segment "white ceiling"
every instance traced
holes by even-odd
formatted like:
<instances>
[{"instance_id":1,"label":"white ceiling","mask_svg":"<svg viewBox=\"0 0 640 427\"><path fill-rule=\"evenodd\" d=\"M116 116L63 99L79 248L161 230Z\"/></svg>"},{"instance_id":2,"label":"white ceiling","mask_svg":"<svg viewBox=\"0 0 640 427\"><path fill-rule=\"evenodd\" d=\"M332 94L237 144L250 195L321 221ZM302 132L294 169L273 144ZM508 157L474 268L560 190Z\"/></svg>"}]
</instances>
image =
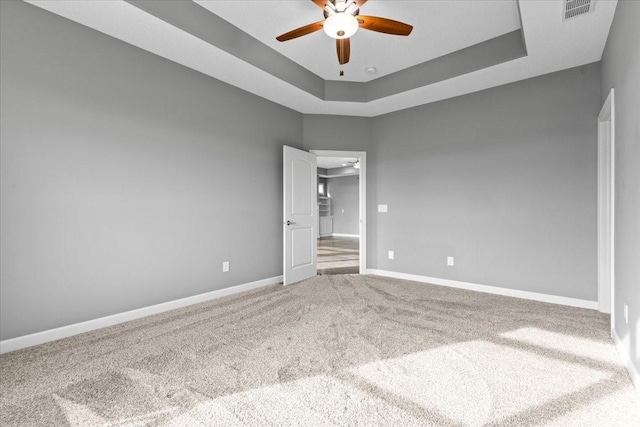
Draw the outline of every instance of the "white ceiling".
<instances>
[{"instance_id":1,"label":"white ceiling","mask_svg":"<svg viewBox=\"0 0 640 427\"><path fill-rule=\"evenodd\" d=\"M358 158L340 157L326 157L318 156L317 159L317 166L326 169L330 169L342 167L349 164L349 162L355 162Z\"/></svg>"},{"instance_id":2,"label":"white ceiling","mask_svg":"<svg viewBox=\"0 0 640 427\"><path fill-rule=\"evenodd\" d=\"M562 20L563 0L518 0L528 56L366 103L325 101L310 94L122 0L25 0L35 5L260 96L303 113L375 116L469 93L560 70L600 61L618 0L597 0L593 12L566 21ZM503 6L504 20L482 14L477 25L472 25L472 34L466 35L466 27L459 27L466 17L453 16L438 19L438 31L422 41L420 47L411 47L411 40L402 49L425 49L425 58L465 44L475 37L478 43L482 37L491 37L490 30L481 26L508 25L510 0L498 1L478 0L416 1L394 1L370 0L363 8L363 14L378 15L411 23L417 36L426 31L423 19L416 20L413 10L430 20L440 9L447 10L452 2L462 10L486 7L498 9ZM422 61L409 54L404 59L392 58L382 43L394 43L394 38L406 41L411 39L362 32L353 37L352 55L374 51L374 56L367 56L382 73L387 72L400 61ZM330 69L335 60L335 52L330 49L328 63L314 64L323 52L316 52L305 42L323 44L323 32L300 38L301 48L293 41L282 43L281 52L318 74L335 72ZM281 1L289 8L304 9L304 17L285 11L281 17L267 8L263 11L279 21L265 43L273 43L272 38L297 26L318 20L316 6L303 0ZM246 31L268 31L267 18L258 24L251 23L260 17L254 8L272 2L265 0L243 1L242 0L208 2L205 6L210 9L220 6L235 19L238 11L229 12L230 5L247 14L247 23L239 21ZM356 71L345 70L356 78Z\"/></svg>"},{"instance_id":3,"label":"white ceiling","mask_svg":"<svg viewBox=\"0 0 640 427\"><path fill-rule=\"evenodd\" d=\"M360 14L383 17L407 23L415 27L408 37L394 36L360 29L351 39L351 55L349 64L340 66L337 60L335 41L321 31L282 43L274 39L279 35L299 27L324 19L322 10L309 0L303 1L276 1L270 0L243 1L193 0L197 3L326 80L368 81L441 56L521 28L516 0L436 1L394 1L372 0L363 5ZM364 70L368 67L376 67L376 75L370 75ZM342 68L346 73L341 79L338 73Z\"/></svg>"}]
</instances>

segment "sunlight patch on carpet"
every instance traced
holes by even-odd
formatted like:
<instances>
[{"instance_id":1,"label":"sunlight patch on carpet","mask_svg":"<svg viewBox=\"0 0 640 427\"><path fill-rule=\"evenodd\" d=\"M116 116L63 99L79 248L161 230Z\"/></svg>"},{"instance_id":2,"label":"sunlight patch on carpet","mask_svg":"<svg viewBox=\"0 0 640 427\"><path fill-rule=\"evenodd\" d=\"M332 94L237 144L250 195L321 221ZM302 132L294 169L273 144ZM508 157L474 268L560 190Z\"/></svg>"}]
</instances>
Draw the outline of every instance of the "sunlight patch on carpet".
<instances>
[{"instance_id":1,"label":"sunlight patch on carpet","mask_svg":"<svg viewBox=\"0 0 640 427\"><path fill-rule=\"evenodd\" d=\"M490 415L492 407L491 393L486 383L469 360L454 350L453 345L432 350L420 352L393 359L378 361L348 370L374 384L387 392L398 395L419 405L439 412L460 425L481 425Z\"/></svg>"},{"instance_id":2,"label":"sunlight patch on carpet","mask_svg":"<svg viewBox=\"0 0 640 427\"><path fill-rule=\"evenodd\" d=\"M615 349L610 342L605 342L549 331L543 329L532 327L528 327L502 333L500 336L514 340L528 343L543 348L560 351L579 356L613 364L620 366L620 359Z\"/></svg>"},{"instance_id":3,"label":"sunlight patch on carpet","mask_svg":"<svg viewBox=\"0 0 640 427\"><path fill-rule=\"evenodd\" d=\"M365 425L372 423L377 424L386 420L391 423L403 422L415 426L421 421L398 408L355 387L333 377L321 375L311 378L305 378L287 383L268 386L245 391L221 397L199 404L187 412L173 419L168 425L174 426L197 425L215 420L218 425L338 425L359 423Z\"/></svg>"}]
</instances>

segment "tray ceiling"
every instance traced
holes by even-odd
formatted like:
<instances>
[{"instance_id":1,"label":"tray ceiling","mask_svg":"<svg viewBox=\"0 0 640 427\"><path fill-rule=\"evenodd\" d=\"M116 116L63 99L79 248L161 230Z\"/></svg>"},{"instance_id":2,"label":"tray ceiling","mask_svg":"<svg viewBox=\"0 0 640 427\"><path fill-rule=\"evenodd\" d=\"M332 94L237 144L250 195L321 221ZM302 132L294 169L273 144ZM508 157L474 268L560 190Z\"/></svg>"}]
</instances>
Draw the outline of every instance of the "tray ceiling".
<instances>
[{"instance_id":1,"label":"tray ceiling","mask_svg":"<svg viewBox=\"0 0 640 427\"><path fill-rule=\"evenodd\" d=\"M195 0L199 5L215 14L326 80L335 80L365 82L456 51L521 28L517 0L453 1L397 1L369 0L361 9L360 14L384 17L407 23L415 27L409 37L392 36L360 29L351 39L351 61L343 66L338 65L334 40L321 31L283 43L276 41L276 36L293 29L323 19L322 10L310 1L231 1ZM369 74L364 70L369 67L376 67L377 73ZM342 79L338 74L341 68L346 73Z\"/></svg>"},{"instance_id":2,"label":"tray ceiling","mask_svg":"<svg viewBox=\"0 0 640 427\"><path fill-rule=\"evenodd\" d=\"M339 68L332 40L321 32L283 43L275 42L275 37L298 26L320 20L322 11L309 0L283 1L257 0L250 1L174 0L156 1L150 0L26 0L30 3L250 92L303 113L374 116L469 93L564 69L600 61L615 11L617 0L598 0L593 11L570 20L562 21L563 0L507 0L397 1L369 0L363 7L363 14L387 17L412 24L415 28L409 37L390 36L359 30L352 39L352 60L344 66L345 76L341 80L337 75ZM514 43L522 44L522 52L500 53L511 48ZM364 69L372 65L379 71L374 75L367 74Z\"/></svg>"}]
</instances>

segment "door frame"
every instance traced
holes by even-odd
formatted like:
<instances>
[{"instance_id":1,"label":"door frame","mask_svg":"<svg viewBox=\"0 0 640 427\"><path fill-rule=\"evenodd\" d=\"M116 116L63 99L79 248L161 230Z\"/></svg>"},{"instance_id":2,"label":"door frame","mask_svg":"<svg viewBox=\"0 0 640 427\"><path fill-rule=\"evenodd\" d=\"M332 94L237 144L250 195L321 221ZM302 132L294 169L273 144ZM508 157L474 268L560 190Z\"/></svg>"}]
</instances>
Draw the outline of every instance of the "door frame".
<instances>
[{"instance_id":1,"label":"door frame","mask_svg":"<svg viewBox=\"0 0 640 427\"><path fill-rule=\"evenodd\" d=\"M360 220L359 229L359 274L364 275L367 270L366 259L366 229L366 172L367 168L366 161L366 151L349 151L327 150L310 150L308 151L315 154L319 157L349 157L356 158L360 161L359 186L359 216Z\"/></svg>"},{"instance_id":2,"label":"door frame","mask_svg":"<svg viewBox=\"0 0 640 427\"><path fill-rule=\"evenodd\" d=\"M598 227L597 235L598 239L598 310L605 313L611 313L611 331L615 329L615 246L615 137L615 114L614 89L612 88L598 116L598 162L597 167L598 217L597 221Z\"/></svg>"}]
</instances>

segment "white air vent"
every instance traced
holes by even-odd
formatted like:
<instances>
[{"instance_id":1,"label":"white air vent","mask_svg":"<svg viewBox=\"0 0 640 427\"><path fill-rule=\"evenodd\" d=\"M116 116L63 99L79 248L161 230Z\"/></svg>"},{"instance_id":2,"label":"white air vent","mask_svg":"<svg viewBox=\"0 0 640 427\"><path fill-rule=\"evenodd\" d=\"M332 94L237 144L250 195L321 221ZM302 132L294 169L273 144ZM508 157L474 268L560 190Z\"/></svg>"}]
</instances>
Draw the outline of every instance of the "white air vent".
<instances>
[{"instance_id":1,"label":"white air vent","mask_svg":"<svg viewBox=\"0 0 640 427\"><path fill-rule=\"evenodd\" d=\"M589 12L593 11L595 2L595 0L564 0L563 20L565 20L579 16Z\"/></svg>"}]
</instances>

